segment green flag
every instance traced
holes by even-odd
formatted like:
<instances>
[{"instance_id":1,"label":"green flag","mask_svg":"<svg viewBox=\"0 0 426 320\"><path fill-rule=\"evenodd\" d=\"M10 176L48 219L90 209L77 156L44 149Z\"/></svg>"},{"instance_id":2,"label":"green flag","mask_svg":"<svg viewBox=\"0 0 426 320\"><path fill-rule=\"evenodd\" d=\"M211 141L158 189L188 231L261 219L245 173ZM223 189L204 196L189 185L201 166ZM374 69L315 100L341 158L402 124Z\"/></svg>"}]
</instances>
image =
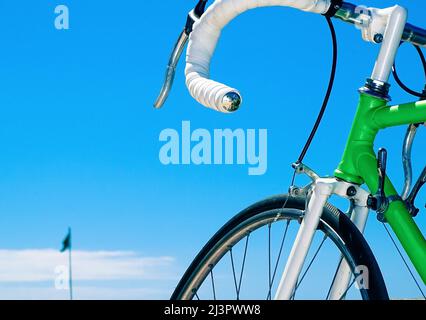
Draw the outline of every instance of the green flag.
<instances>
[{"instance_id":1,"label":"green flag","mask_svg":"<svg viewBox=\"0 0 426 320\"><path fill-rule=\"evenodd\" d=\"M63 246L60 252L63 252L71 248L71 229L69 228L67 236L65 238L62 243L63 243Z\"/></svg>"}]
</instances>

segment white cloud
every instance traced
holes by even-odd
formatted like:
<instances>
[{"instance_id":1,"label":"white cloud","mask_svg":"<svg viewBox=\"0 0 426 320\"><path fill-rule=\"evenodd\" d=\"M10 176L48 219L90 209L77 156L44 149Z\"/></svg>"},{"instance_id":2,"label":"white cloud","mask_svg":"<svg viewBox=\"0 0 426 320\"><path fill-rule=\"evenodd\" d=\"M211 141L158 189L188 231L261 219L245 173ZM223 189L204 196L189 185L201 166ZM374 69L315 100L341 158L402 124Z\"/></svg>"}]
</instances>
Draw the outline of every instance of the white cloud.
<instances>
[{"instance_id":1,"label":"white cloud","mask_svg":"<svg viewBox=\"0 0 426 320\"><path fill-rule=\"evenodd\" d=\"M169 280L176 277L172 272L173 270L174 258L165 256L159 257L144 257L132 251L73 251L72 259L73 275L74 280L155 280ZM40 249L38 250L0 250L0 282L32 282L53 281L57 275L54 270L59 266L68 266L68 253L60 253L56 250L50 249Z\"/></svg>"},{"instance_id":2,"label":"white cloud","mask_svg":"<svg viewBox=\"0 0 426 320\"><path fill-rule=\"evenodd\" d=\"M169 256L147 257L132 251L77 251L72 252L72 257L74 288L74 295L76 299L168 299L179 277L176 270L175 259ZM69 299L69 290L59 290L55 287L58 277L58 269L68 266L68 253L61 253L53 249L30 249L26 250L0 250L0 299Z\"/></svg>"},{"instance_id":3,"label":"white cloud","mask_svg":"<svg viewBox=\"0 0 426 320\"><path fill-rule=\"evenodd\" d=\"M171 294L171 289L161 289L149 287L145 288L133 288L111 287L81 286L76 286L74 289L74 299L81 300L142 300L169 299ZM0 289L0 300L69 300L69 292L64 290L56 290L53 286L49 287L16 286L15 286L11 287Z\"/></svg>"}]
</instances>

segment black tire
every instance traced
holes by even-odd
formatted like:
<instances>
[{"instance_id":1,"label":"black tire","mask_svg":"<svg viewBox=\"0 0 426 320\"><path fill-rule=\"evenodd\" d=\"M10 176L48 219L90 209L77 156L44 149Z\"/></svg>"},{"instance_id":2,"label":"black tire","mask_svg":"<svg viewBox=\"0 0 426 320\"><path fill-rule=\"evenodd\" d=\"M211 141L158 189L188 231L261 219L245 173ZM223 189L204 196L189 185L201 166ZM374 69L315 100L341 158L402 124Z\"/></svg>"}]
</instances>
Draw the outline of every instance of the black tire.
<instances>
[{"instance_id":1,"label":"black tire","mask_svg":"<svg viewBox=\"0 0 426 320\"><path fill-rule=\"evenodd\" d=\"M256 221L256 217L270 213L275 215L284 209L295 209L301 212L305 209L305 198L297 197L289 197L286 195L279 195L267 199L257 203L244 210L238 214L227 223L212 237L195 258L181 279L171 297L171 300L193 299L194 295L189 293L194 291L189 287L194 279L202 277L207 278L204 276L206 265L206 259L217 253L218 249L225 238L229 238L231 234L238 232L239 226ZM361 295L364 300L388 300L389 298L381 271L373 254L369 246L361 233L346 215L334 206L327 204L324 209L318 229L326 233L326 230L330 230L340 237L344 244L344 251L351 256L345 258L353 261L351 268L354 266L367 266L369 273L369 289L361 289ZM342 245L333 240L338 248L342 251Z\"/></svg>"}]
</instances>

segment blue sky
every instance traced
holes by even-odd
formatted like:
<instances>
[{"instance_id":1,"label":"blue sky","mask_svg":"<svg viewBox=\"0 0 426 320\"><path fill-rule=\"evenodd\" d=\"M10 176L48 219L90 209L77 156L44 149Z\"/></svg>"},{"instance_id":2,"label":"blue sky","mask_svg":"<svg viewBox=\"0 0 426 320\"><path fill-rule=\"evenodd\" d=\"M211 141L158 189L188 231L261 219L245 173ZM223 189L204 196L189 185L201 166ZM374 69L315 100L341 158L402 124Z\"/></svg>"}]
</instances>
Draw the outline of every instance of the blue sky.
<instances>
[{"instance_id":1,"label":"blue sky","mask_svg":"<svg viewBox=\"0 0 426 320\"><path fill-rule=\"evenodd\" d=\"M68 226L73 228L75 248L85 252L132 252L139 257L170 257L168 275L163 281L153 281L142 277L132 283L108 279L81 280L82 297L105 297L105 291L111 296L135 298L167 298L180 275L204 242L230 217L248 205L269 195L286 191L291 177L290 164L297 158L319 109L329 76L331 45L327 25L322 17L284 8L265 8L247 13L231 23L224 32L212 64L212 76L239 88L244 96L244 105L236 114L226 115L211 111L197 104L190 96L184 84L183 63L178 68L173 91L164 109L157 111L152 106L163 80L164 70L169 54L193 1L124 0L119 2L91 1L27 1L4 1L0 2L0 106L0 249L11 250L59 248ZM268 172L262 176L249 176L245 166L165 166L157 159L162 143L157 140L162 129L171 128L179 130L183 120L189 120L194 128L243 128L268 129ZM371 73L378 48L362 41L359 30L336 22L340 52L336 83L326 116L305 162L323 175L331 174L339 161L357 102L357 90ZM367 236L385 274L391 281L388 288L396 296L414 296L418 295L382 229L372 214L367 230ZM387 146L389 153L389 174L398 187L402 184L400 150L405 128L394 128L380 134L376 146ZM400 75L413 87L421 89L424 81L415 51L407 46L401 49L398 56ZM37 290L52 287L52 281L46 280L23 283L13 280L9 286L23 288L16 297L37 297ZM424 1L399 0L409 9L409 22L422 26L426 7ZM55 6L66 4L70 11L70 30L54 29ZM424 164L426 130L421 130L414 149L415 169L417 175ZM392 81L393 103L412 101ZM395 1L371 0L362 3L369 6L384 7L393 5ZM424 209L417 220L423 231L426 221ZM49 290L45 297L62 298L64 294ZM1 297L9 297L7 287L0 283Z\"/></svg>"}]
</instances>

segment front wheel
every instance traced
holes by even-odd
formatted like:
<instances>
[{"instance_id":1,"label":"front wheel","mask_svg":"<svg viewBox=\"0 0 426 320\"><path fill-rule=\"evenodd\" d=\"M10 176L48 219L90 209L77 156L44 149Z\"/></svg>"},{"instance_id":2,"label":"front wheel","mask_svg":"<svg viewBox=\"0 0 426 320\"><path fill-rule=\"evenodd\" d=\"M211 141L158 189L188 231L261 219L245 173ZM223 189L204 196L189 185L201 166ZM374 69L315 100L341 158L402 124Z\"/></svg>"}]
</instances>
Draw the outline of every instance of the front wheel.
<instances>
[{"instance_id":1,"label":"front wheel","mask_svg":"<svg viewBox=\"0 0 426 320\"><path fill-rule=\"evenodd\" d=\"M201 299L206 300L273 299L293 242L288 239L295 238L305 211L305 198L280 195L259 202L239 213L221 228L204 247L191 264L180 281L171 298L173 300L182 300ZM338 264L344 259L348 264L352 272L352 279L341 299L385 300L389 299L382 275L374 256L363 236L346 215L328 203L324 210L308 256L291 299L329 299ZM358 281L361 275L363 281Z\"/></svg>"}]
</instances>

